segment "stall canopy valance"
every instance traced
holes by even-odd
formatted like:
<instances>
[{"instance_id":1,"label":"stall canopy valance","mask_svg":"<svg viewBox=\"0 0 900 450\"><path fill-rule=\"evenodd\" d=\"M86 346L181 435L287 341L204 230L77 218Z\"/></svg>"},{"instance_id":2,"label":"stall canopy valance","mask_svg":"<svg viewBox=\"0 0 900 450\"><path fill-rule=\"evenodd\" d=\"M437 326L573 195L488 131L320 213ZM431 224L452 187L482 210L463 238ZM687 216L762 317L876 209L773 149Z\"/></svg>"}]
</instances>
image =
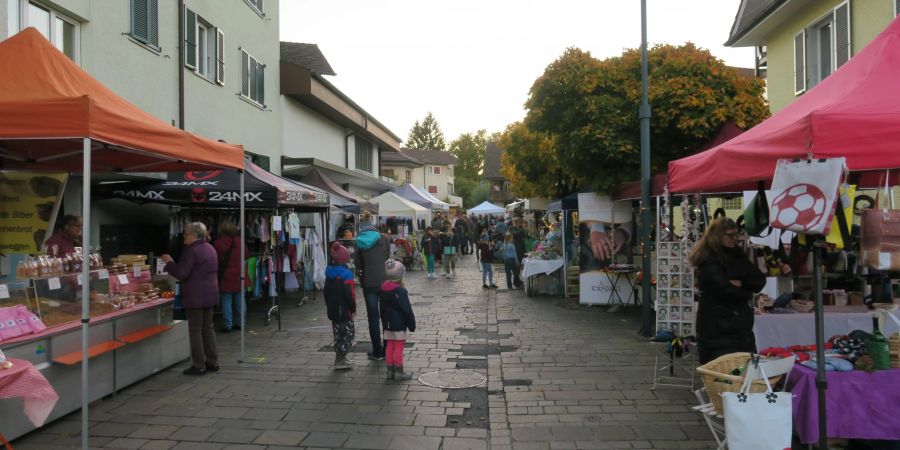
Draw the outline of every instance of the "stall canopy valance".
<instances>
[{"instance_id":1,"label":"stall canopy valance","mask_svg":"<svg viewBox=\"0 0 900 450\"><path fill-rule=\"evenodd\" d=\"M242 167L243 148L194 135L174 127L143 111L117 95L97 81L57 49L34 28L28 28L0 43L0 128L0 169L57 170L73 171L81 167L83 137L92 139L92 168L96 171L151 171L192 170L197 164L238 169Z\"/></svg>"},{"instance_id":2,"label":"stall canopy valance","mask_svg":"<svg viewBox=\"0 0 900 450\"><path fill-rule=\"evenodd\" d=\"M484 202L475 207L468 210L466 214L473 215L501 215L505 214L506 210L487 201Z\"/></svg>"},{"instance_id":3,"label":"stall canopy valance","mask_svg":"<svg viewBox=\"0 0 900 450\"><path fill-rule=\"evenodd\" d=\"M235 171L212 170L208 171L170 172L166 181L152 182L134 182L102 185L97 188L98 195L109 198L120 198L143 202L171 204L186 206L206 206L237 207L240 199L240 174ZM274 208L280 206L291 206L313 208L328 208L330 200L328 193L272 174L244 159L245 167L245 190L244 197L247 208Z\"/></svg>"},{"instance_id":4,"label":"stall canopy valance","mask_svg":"<svg viewBox=\"0 0 900 450\"><path fill-rule=\"evenodd\" d=\"M423 189L408 183L394 190L397 195L409 201L429 209L434 210L448 211L450 206L449 204L438 199Z\"/></svg>"},{"instance_id":5,"label":"stall canopy valance","mask_svg":"<svg viewBox=\"0 0 900 450\"><path fill-rule=\"evenodd\" d=\"M317 168L314 167L300 180L305 184L316 187L332 194L332 203L346 210L350 210L347 206L338 204L339 202L335 200L335 197L343 198L358 205L357 213L363 210L373 213L377 213L377 206L345 190L328 177Z\"/></svg>"},{"instance_id":6,"label":"stall canopy valance","mask_svg":"<svg viewBox=\"0 0 900 450\"><path fill-rule=\"evenodd\" d=\"M759 180L772 180L777 159L804 159L809 153L815 158L845 157L850 171L867 171L900 167L900 86L897 76L900 71L900 20L895 19L884 31L839 69L778 113L737 137L707 151L669 163L669 189L674 192L717 192L739 190L741 185L752 187Z\"/></svg>"}]
</instances>

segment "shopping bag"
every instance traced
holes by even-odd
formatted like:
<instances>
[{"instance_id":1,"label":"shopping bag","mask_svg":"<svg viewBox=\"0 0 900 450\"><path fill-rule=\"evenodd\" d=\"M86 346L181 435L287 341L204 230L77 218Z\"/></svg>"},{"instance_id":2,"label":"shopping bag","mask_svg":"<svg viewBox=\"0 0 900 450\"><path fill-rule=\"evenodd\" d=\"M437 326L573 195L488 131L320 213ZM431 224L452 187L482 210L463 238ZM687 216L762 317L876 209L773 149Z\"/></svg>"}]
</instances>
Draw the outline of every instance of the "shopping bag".
<instances>
[{"instance_id":1,"label":"shopping bag","mask_svg":"<svg viewBox=\"0 0 900 450\"><path fill-rule=\"evenodd\" d=\"M756 195L748 204L743 212L744 224L744 229L748 236L754 236L761 237L763 233L767 231L771 232L771 228L769 228L769 209L766 194L764 187L761 183Z\"/></svg>"},{"instance_id":2,"label":"shopping bag","mask_svg":"<svg viewBox=\"0 0 900 450\"><path fill-rule=\"evenodd\" d=\"M762 366L758 365L758 359L753 358L750 363L753 367L748 366L743 384L739 392L722 392L727 445L729 450L783 450L791 448L792 425L792 394L785 392L774 393ZM751 374L757 370L768 387L764 393L750 393L750 385L755 377Z\"/></svg>"},{"instance_id":3,"label":"shopping bag","mask_svg":"<svg viewBox=\"0 0 900 450\"><path fill-rule=\"evenodd\" d=\"M900 270L900 210L882 209L868 209L861 212L861 255L864 262L868 267L879 270Z\"/></svg>"},{"instance_id":4,"label":"shopping bag","mask_svg":"<svg viewBox=\"0 0 900 450\"><path fill-rule=\"evenodd\" d=\"M840 221L840 212L836 209L833 220L830 227L830 231L826 237L826 242L833 245L838 249L844 249L846 245L844 236L846 232L849 241L849 228L853 223L853 216L855 195L857 186L844 183L840 186L839 190L840 206L842 209L844 217L844 225L843 230Z\"/></svg>"},{"instance_id":5,"label":"shopping bag","mask_svg":"<svg viewBox=\"0 0 900 450\"><path fill-rule=\"evenodd\" d=\"M452 246L445 246L443 249L443 254L447 255L451 255L456 254L456 247Z\"/></svg>"},{"instance_id":6,"label":"shopping bag","mask_svg":"<svg viewBox=\"0 0 900 450\"><path fill-rule=\"evenodd\" d=\"M0 341L10 339L21 336L23 332L19 325L18 321L17 308L15 307L4 307L0 309Z\"/></svg>"},{"instance_id":7,"label":"shopping bag","mask_svg":"<svg viewBox=\"0 0 900 450\"><path fill-rule=\"evenodd\" d=\"M817 235L827 235L830 231L839 187L847 170L845 158L824 159L800 161L796 162L784 159L778 160L771 188L771 200L769 204L769 224L774 228L789 230L801 233Z\"/></svg>"},{"instance_id":8,"label":"shopping bag","mask_svg":"<svg viewBox=\"0 0 900 450\"><path fill-rule=\"evenodd\" d=\"M37 315L32 312L24 305L16 305L17 322L22 330L23 334L36 333L43 331L47 328Z\"/></svg>"}]
</instances>

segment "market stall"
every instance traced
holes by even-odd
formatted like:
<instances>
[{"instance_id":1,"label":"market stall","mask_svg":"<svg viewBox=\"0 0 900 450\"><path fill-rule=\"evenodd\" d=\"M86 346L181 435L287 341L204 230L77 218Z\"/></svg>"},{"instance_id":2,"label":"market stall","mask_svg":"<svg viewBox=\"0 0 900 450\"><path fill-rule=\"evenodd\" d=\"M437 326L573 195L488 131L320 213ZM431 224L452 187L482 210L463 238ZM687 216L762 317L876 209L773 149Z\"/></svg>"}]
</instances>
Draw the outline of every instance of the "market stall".
<instances>
[{"instance_id":1,"label":"market stall","mask_svg":"<svg viewBox=\"0 0 900 450\"><path fill-rule=\"evenodd\" d=\"M672 192L721 192L746 190L761 182L767 184L772 180L778 160L807 160L812 163L824 159L845 158L847 168L853 173L900 168L900 152L896 151L896 143L900 141L900 92L896 81L896 74L900 68L900 21L895 20L891 25L843 66L787 107L745 133L708 151L669 163L669 187ZM819 420L817 441L824 442L833 433L826 418L825 333L825 315L822 292L825 282L821 269L824 243L820 239L813 247L813 290L815 323ZM892 179L886 174L881 182ZM829 409L829 417L835 410Z\"/></svg>"},{"instance_id":2,"label":"market stall","mask_svg":"<svg viewBox=\"0 0 900 450\"><path fill-rule=\"evenodd\" d=\"M431 211L435 211L448 212L450 208L449 204L438 199L428 192L421 188L412 184L408 183L394 190L393 193L411 202L426 208Z\"/></svg>"},{"instance_id":3,"label":"market stall","mask_svg":"<svg viewBox=\"0 0 900 450\"><path fill-rule=\"evenodd\" d=\"M184 171L218 169L242 171L243 148L214 141L172 127L121 98L92 78L31 27L0 43L0 170L13 170L77 172L83 173L82 208L84 242L91 244L91 174L97 172ZM185 358L188 352L186 323L173 323L166 311L172 307L172 298L159 298L151 286L139 286L143 291L119 298L118 309L109 296L113 290L144 276L142 266L130 274L127 267L104 267L89 263L86 250L78 264L69 266L70 273L55 266L52 272L30 273L11 288L3 284L4 303L25 301L26 309L41 321L53 315L69 317L46 329L35 324L27 335L4 339L0 347L8 356L28 361L48 379L60 398L50 415L51 420L82 408L82 447L88 449L88 403ZM21 402L0 401L5 436L14 438L36 428L21 415ZM45 310L38 309L43 299L47 299Z\"/></svg>"},{"instance_id":4,"label":"market stall","mask_svg":"<svg viewBox=\"0 0 900 450\"><path fill-rule=\"evenodd\" d=\"M505 214L505 209L500 207L493 204L488 201L485 201L475 207L468 209L466 213L470 216L488 215L489 216L499 216Z\"/></svg>"},{"instance_id":5,"label":"market stall","mask_svg":"<svg viewBox=\"0 0 900 450\"><path fill-rule=\"evenodd\" d=\"M411 219L413 226L412 231L418 231L419 227L418 223L421 219L429 227L431 220L430 211L424 207L409 201L392 192L385 193L370 200L378 205L378 215L380 219L387 219L393 217Z\"/></svg>"}]
</instances>

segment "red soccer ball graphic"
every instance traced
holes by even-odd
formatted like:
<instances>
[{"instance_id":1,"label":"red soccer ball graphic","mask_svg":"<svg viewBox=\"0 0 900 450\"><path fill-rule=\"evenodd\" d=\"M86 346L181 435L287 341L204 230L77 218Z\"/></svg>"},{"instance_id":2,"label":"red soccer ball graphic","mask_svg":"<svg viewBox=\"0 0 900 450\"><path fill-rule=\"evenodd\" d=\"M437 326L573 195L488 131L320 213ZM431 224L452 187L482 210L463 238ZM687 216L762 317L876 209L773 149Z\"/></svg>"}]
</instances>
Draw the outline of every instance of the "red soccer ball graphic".
<instances>
[{"instance_id":1,"label":"red soccer ball graphic","mask_svg":"<svg viewBox=\"0 0 900 450\"><path fill-rule=\"evenodd\" d=\"M796 231L804 231L812 229L827 216L825 209L826 203L825 195L817 186L809 184L797 184L785 190L772 201L770 209L770 222L772 227L782 229L789 228Z\"/></svg>"}]
</instances>

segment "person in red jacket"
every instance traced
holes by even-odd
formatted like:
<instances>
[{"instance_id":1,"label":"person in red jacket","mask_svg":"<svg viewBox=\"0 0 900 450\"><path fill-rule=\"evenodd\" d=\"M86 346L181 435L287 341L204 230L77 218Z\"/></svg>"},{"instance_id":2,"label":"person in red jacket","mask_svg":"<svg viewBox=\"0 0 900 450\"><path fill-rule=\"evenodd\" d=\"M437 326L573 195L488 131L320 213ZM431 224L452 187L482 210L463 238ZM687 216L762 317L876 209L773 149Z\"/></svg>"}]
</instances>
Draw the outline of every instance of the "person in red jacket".
<instances>
[{"instance_id":1,"label":"person in red jacket","mask_svg":"<svg viewBox=\"0 0 900 450\"><path fill-rule=\"evenodd\" d=\"M241 282L241 273L244 266L241 261L240 252L240 236L237 228L233 223L227 222L220 227L220 235L213 245L217 253L219 265L219 296L224 324L220 332L229 333L232 329L240 330L244 313L242 304L240 300ZM245 258L249 258L250 254L249 249L244 245ZM245 289L249 284L249 279L245 278ZM236 309L237 314L233 315Z\"/></svg>"}]
</instances>

